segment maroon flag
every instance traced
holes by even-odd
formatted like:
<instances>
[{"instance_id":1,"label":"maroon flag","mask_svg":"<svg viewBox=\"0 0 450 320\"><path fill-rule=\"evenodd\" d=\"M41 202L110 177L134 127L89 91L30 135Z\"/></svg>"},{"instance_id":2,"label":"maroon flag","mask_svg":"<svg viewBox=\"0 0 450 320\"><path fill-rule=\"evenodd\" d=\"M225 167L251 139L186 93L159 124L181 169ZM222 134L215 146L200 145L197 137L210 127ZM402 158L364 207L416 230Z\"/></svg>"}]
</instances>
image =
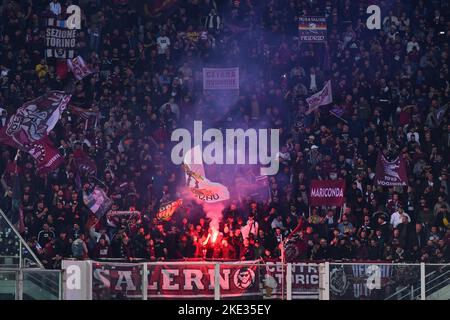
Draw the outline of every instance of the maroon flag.
<instances>
[{"instance_id":1,"label":"maroon flag","mask_svg":"<svg viewBox=\"0 0 450 320\"><path fill-rule=\"evenodd\" d=\"M57 150L53 145L48 136L46 136L40 140L24 147L18 147L22 150L28 153L32 156L35 161L37 168L38 174L51 172L61 165L64 161L63 157L59 154Z\"/></svg>"},{"instance_id":2,"label":"maroon flag","mask_svg":"<svg viewBox=\"0 0 450 320\"><path fill-rule=\"evenodd\" d=\"M69 69L77 80L81 80L85 77L91 74L92 72L85 62L81 56L78 56L73 59L69 59L67 60L67 64Z\"/></svg>"},{"instance_id":3,"label":"maroon flag","mask_svg":"<svg viewBox=\"0 0 450 320\"><path fill-rule=\"evenodd\" d=\"M403 158L399 157L392 161L388 161L381 152L379 152L377 164L376 168L375 183L378 186L407 186L408 183L405 160Z\"/></svg>"},{"instance_id":4,"label":"maroon flag","mask_svg":"<svg viewBox=\"0 0 450 320\"><path fill-rule=\"evenodd\" d=\"M344 196L345 186L345 180L338 180L334 181L330 180L311 180L310 199L310 205L315 206L342 206L345 200Z\"/></svg>"},{"instance_id":5,"label":"maroon flag","mask_svg":"<svg viewBox=\"0 0 450 320\"><path fill-rule=\"evenodd\" d=\"M24 146L40 140L46 136L54 127L57 123L71 98L71 95L61 91L50 91L50 92L33 100L24 103L9 120L6 126L6 135L12 140L9 144L12 146Z\"/></svg>"},{"instance_id":6,"label":"maroon flag","mask_svg":"<svg viewBox=\"0 0 450 320\"><path fill-rule=\"evenodd\" d=\"M99 118L99 112L97 111L93 111L82 108L81 107L71 106L71 111L76 115L80 117L85 120L85 129L86 131L89 127L93 128L97 128L97 126Z\"/></svg>"},{"instance_id":7,"label":"maroon flag","mask_svg":"<svg viewBox=\"0 0 450 320\"><path fill-rule=\"evenodd\" d=\"M60 165L63 161L61 156L54 147L48 138L48 134L56 125L72 96L61 91L50 91L50 92L33 100L24 103L8 121L6 125L0 129L0 142L29 153L34 159L36 163L38 172L43 173L51 171Z\"/></svg>"},{"instance_id":8,"label":"maroon flag","mask_svg":"<svg viewBox=\"0 0 450 320\"><path fill-rule=\"evenodd\" d=\"M83 150L78 149L74 151L74 155L75 163L78 173L82 175L95 175L97 171L97 167L95 161L88 156Z\"/></svg>"}]
</instances>

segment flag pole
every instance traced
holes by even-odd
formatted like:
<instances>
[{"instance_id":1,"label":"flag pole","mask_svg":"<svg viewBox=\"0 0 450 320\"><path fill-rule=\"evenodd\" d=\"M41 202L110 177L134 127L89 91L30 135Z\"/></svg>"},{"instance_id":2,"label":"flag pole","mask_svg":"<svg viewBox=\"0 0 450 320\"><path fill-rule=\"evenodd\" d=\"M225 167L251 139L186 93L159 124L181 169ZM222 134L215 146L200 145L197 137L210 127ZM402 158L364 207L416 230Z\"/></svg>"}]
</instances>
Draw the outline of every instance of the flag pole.
<instances>
[{"instance_id":1,"label":"flag pole","mask_svg":"<svg viewBox=\"0 0 450 320\"><path fill-rule=\"evenodd\" d=\"M93 175L91 175L90 178L92 178L101 184L107 189L109 189L104 182L100 180Z\"/></svg>"},{"instance_id":2,"label":"flag pole","mask_svg":"<svg viewBox=\"0 0 450 320\"><path fill-rule=\"evenodd\" d=\"M348 121L347 121L341 117L337 115L337 114L330 110L330 114L331 114L340 120L347 124L348 124Z\"/></svg>"},{"instance_id":3,"label":"flag pole","mask_svg":"<svg viewBox=\"0 0 450 320\"><path fill-rule=\"evenodd\" d=\"M16 164L19 157L20 153L20 149L17 149L16 155L15 156L14 161Z\"/></svg>"}]
</instances>

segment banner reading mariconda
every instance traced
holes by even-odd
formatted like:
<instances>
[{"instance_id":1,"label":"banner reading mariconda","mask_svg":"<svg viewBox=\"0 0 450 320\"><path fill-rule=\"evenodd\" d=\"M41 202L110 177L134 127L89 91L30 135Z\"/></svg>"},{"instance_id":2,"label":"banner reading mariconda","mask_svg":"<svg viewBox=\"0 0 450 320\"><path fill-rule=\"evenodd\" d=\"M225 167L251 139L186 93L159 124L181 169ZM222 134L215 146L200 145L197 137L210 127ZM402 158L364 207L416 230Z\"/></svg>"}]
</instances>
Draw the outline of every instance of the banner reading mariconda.
<instances>
[{"instance_id":1,"label":"banner reading mariconda","mask_svg":"<svg viewBox=\"0 0 450 320\"><path fill-rule=\"evenodd\" d=\"M344 196L345 188L345 180L338 180L334 181L330 180L312 180L310 190L310 205L315 206L342 206L345 200Z\"/></svg>"}]
</instances>

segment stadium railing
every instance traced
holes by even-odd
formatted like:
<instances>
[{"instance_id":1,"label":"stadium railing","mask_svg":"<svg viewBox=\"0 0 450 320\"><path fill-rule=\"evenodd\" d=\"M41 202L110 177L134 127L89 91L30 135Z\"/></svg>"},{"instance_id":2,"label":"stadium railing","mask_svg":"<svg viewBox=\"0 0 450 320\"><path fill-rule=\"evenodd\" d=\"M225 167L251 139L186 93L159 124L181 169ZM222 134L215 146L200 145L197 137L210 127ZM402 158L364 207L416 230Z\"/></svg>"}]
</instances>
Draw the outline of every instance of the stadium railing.
<instances>
[{"instance_id":1,"label":"stadium railing","mask_svg":"<svg viewBox=\"0 0 450 320\"><path fill-rule=\"evenodd\" d=\"M292 263L249 261L225 262L210 261L144 262L134 263L64 260L63 265L65 272L63 279L66 299L90 299L94 300L113 299L213 299L217 300L236 299L253 299L261 300L272 299L291 300L295 299L348 300L405 300L446 299L450 293L450 264L406 264L373 262L369 263L327 262L319 263ZM73 283L74 274L80 274L85 287L73 290L68 287L66 283ZM75 264L79 270L74 272Z\"/></svg>"}]
</instances>

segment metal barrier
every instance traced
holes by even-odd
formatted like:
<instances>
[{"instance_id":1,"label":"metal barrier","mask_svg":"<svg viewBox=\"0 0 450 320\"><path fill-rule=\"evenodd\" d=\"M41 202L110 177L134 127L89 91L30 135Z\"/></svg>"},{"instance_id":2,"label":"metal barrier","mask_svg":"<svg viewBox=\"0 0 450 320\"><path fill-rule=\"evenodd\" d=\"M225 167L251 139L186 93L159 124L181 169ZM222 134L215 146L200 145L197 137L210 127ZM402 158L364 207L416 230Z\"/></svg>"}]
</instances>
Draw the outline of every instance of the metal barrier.
<instances>
[{"instance_id":1,"label":"metal barrier","mask_svg":"<svg viewBox=\"0 0 450 320\"><path fill-rule=\"evenodd\" d=\"M284 264L280 262L264 263L257 261L217 262L197 261L133 263L120 263L112 262L63 260L63 267L65 271L65 299L91 299L95 300L114 299L212 299L220 300L229 299L278 299L282 300L301 299L319 299L319 265L314 263ZM80 283L84 284L88 289L84 288Z\"/></svg>"},{"instance_id":2,"label":"metal barrier","mask_svg":"<svg viewBox=\"0 0 450 320\"><path fill-rule=\"evenodd\" d=\"M0 269L16 269L33 267L32 268L38 267L42 269L44 268L40 261L4 213L0 208Z\"/></svg>"},{"instance_id":3,"label":"metal barrier","mask_svg":"<svg viewBox=\"0 0 450 320\"><path fill-rule=\"evenodd\" d=\"M63 291L62 270L29 269L0 269L0 300L61 300L62 298Z\"/></svg>"},{"instance_id":4,"label":"metal barrier","mask_svg":"<svg viewBox=\"0 0 450 320\"><path fill-rule=\"evenodd\" d=\"M400 264L390 263L326 263L323 265L322 282L321 280L322 299L337 300L351 300L355 299L374 300L430 300L434 299L445 300L450 299L450 264L427 264L423 263L409 264L404 263Z\"/></svg>"},{"instance_id":5,"label":"metal barrier","mask_svg":"<svg viewBox=\"0 0 450 320\"><path fill-rule=\"evenodd\" d=\"M0 269L0 299L43 299L47 300L68 299L86 299L90 300L121 299L145 300L150 299L213 299L217 300L236 299L253 299L261 300L270 299L289 300L293 299L350 300L360 299L373 300L448 300L450 296L450 264L399 264L377 263L292 263L284 264L280 262L263 264L258 261L228 262L185 261L181 262L122 263L70 260L63 260L63 270L21 269Z\"/></svg>"},{"instance_id":6,"label":"metal barrier","mask_svg":"<svg viewBox=\"0 0 450 320\"><path fill-rule=\"evenodd\" d=\"M272 299L289 300L293 299L348 300L391 300L446 299L450 298L450 264L343 263L292 263L249 261L226 262L188 261L177 262L125 263L64 260L63 266L67 273L67 282L71 284L70 288L66 285L65 299L144 299L213 299L217 300L236 299ZM78 287L73 285L78 282Z\"/></svg>"}]
</instances>

